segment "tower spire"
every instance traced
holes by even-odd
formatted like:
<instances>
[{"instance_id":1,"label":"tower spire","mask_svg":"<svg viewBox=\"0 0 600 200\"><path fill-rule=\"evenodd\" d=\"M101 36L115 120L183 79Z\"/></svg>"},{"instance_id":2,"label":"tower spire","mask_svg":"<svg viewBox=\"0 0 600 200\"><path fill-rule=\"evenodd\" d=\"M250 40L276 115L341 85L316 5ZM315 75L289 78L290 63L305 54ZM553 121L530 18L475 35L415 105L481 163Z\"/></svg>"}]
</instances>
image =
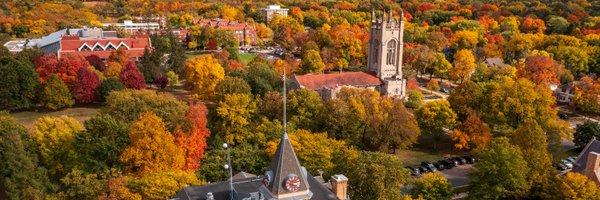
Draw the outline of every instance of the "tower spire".
<instances>
[{"instance_id":1,"label":"tower spire","mask_svg":"<svg viewBox=\"0 0 600 200\"><path fill-rule=\"evenodd\" d=\"M391 8L389 11L388 22L391 22L393 18L393 12Z\"/></svg>"},{"instance_id":2,"label":"tower spire","mask_svg":"<svg viewBox=\"0 0 600 200\"><path fill-rule=\"evenodd\" d=\"M284 65L283 70L283 78L282 76L283 84L283 125L284 137L287 137L287 128L286 123L287 125L286 118L286 111L287 109L286 104L287 100L286 87L286 70Z\"/></svg>"},{"instance_id":3,"label":"tower spire","mask_svg":"<svg viewBox=\"0 0 600 200\"><path fill-rule=\"evenodd\" d=\"M373 23L376 19L375 10L376 9L372 8L372 15L371 20Z\"/></svg>"}]
</instances>

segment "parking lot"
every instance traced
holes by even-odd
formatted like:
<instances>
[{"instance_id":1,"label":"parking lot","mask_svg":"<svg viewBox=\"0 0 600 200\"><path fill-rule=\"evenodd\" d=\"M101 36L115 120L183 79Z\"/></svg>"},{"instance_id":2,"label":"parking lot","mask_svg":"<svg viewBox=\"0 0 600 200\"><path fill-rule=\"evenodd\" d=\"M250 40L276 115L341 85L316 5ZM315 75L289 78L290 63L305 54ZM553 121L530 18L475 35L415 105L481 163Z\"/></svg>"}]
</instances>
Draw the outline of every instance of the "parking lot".
<instances>
[{"instance_id":1,"label":"parking lot","mask_svg":"<svg viewBox=\"0 0 600 200\"><path fill-rule=\"evenodd\" d=\"M472 164L466 164L464 165L460 165L453 168L440 171L440 173L444 175L452 185L454 187L459 187L467 185L469 181L469 179L467 175L473 168Z\"/></svg>"}]
</instances>

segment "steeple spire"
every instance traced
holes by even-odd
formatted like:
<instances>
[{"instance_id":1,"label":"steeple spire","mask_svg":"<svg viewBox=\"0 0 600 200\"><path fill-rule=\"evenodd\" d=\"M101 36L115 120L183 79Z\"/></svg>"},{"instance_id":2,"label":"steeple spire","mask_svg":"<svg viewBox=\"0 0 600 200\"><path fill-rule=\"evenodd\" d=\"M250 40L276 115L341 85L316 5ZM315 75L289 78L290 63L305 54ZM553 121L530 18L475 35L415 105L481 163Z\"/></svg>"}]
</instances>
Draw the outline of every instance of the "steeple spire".
<instances>
[{"instance_id":1,"label":"steeple spire","mask_svg":"<svg viewBox=\"0 0 600 200\"><path fill-rule=\"evenodd\" d=\"M391 22L393 18L393 12L391 8L389 11L388 22Z\"/></svg>"},{"instance_id":2,"label":"steeple spire","mask_svg":"<svg viewBox=\"0 0 600 200\"><path fill-rule=\"evenodd\" d=\"M371 20L372 22L376 21L376 17L374 8L372 8L372 16Z\"/></svg>"}]
</instances>

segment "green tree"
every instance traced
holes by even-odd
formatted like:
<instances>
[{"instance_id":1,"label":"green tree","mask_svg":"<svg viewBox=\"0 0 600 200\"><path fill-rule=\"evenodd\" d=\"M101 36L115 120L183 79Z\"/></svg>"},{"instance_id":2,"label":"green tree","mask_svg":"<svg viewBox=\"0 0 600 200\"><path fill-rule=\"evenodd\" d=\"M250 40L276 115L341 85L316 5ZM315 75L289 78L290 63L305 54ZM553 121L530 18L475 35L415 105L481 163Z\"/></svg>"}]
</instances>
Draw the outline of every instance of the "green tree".
<instances>
[{"instance_id":1,"label":"green tree","mask_svg":"<svg viewBox=\"0 0 600 200\"><path fill-rule=\"evenodd\" d=\"M83 130L83 126L74 119L66 116L60 117L51 117L45 116L35 121L33 133L34 138L39 147L40 154L44 165L49 169L49 175L53 178L59 178L70 172L72 168L76 166L76 150L74 147L75 138L78 133Z\"/></svg>"},{"instance_id":2,"label":"green tree","mask_svg":"<svg viewBox=\"0 0 600 200\"><path fill-rule=\"evenodd\" d=\"M576 130L574 134L574 137L573 141L575 144L575 146L582 147L586 145L593 137L600 139L600 126L598 123L588 120L586 120L583 124L579 124L576 126Z\"/></svg>"},{"instance_id":3,"label":"green tree","mask_svg":"<svg viewBox=\"0 0 600 200\"><path fill-rule=\"evenodd\" d=\"M439 141L445 133L445 129L450 130L452 129L456 122L457 115L452 110L448 101L444 100L435 100L427 103L415 111L415 116L418 122L419 126L424 133L433 137L434 141ZM434 148L436 148L436 143L434 142Z\"/></svg>"},{"instance_id":4,"label":"green tree","mask_svg":"<svg viewBox=\"0 0 600 200\"><path fill-rule=\"evenodd\" d=\"M0 109L13 110L28 108L34 105L33 101L35 97L35 92L36 88L39 84L38 79L38 75L29 61L19 61L10 57L0 58L0 76L3 79L0 83Z\"/></svg>"},{"instance_id":5,"label":"green tree","mask_svg":"<svg viewBox=\"0 0 600 200\"><path fill-rule=\"evenodd\" d=\"M30 136L26 128L19 124L16 119L5 113L0 112L0 158L3 162L0 163L0 182L8 199L14 200L26 198L27 192L39 199L40 199L48 186L49 182L46 171L43 167L39 166L37 152L37 145Z\"/></svg>"},{"instance_id":6,"label":"green tree","mask_svg":"<svg viewBox=\"0 0 600 200\"><path fill-rule=\"evenodd\" d=\"M115 119L129 123L138 120L140 114L147 112L151 112L160 117L164 122L169 130L174 130L176 125L185 121L185 113L189 107L183 102L178 100L170 94L164 93L160 93L150 90L136 90L126 89L119 91L111 92L107 99L105 106L101 109L101 113L110 115Z\"/></svg>"},{"instance_id":7,"label":"green tree","mask_svg":"<svg viewBox=\"0 0 600 200\"><path fill-rule=\"evenodd\" d=\"M99 197L103 191L102 189L105 184L106 180L96 174L85 174L84 172L74 169L71 172L61 179L61 183L65 186L63 190L65 191L61 193L61 197L64 197L66 199L94 199Z\"/></svg>"},{"instance_id":8,"label":"green tree","mask_svg":"<svg viewBox=\"0 0 600 200\"><path fill-rule=\"evenodd\" d=\"M78 158L83 165L85 170L92 173L99 173L112 168L120 168L119 157L124 149L130 144L128 135L129 127L125 122L119 121L109 115L104 114L100 114L84 122L85 131L82 132L77 135L75 145L78 150Z\"/></svg>"},{"instance_id":9,"label":"green tree","mask_svg":"<svg viewBox=\"0 0 600 200\"><path fill-rule=\"evenodd\" d=\"M419 178L414 180L413 187L410 191L413 196L418 196L423 197L423 199L439 200L446 199L450 199L453 193L452 192L451 185L448 181L442 174L437 172L425 174Z\"/></svg>"},{"instance_id":10,"label":"green tree","mask_svg":"<svg viewBox=\"0 0 600 200\"><path fill-rule=\"evenodd\" d=\"M166 77L167 75L168 84L171 88L172 87L179 84L179 77L175 72L171 71L169 71L168 73L167 71Z\"/></svg>"},{"instance_id":11,"label":"green tree","mask_svg":"<svg viewBox=\"0 0 600 200\"><path fill-rule=\"evenodd\" d=\"M265 150L255 145L246 143L234 146L231 149L232 169L234 174L241 172L245 172L255 174L260 174L265 172L271 158L267 154ZM208 153L203 160L202 164L197 172L198 178L211 182L216 182L228 179L229 173L222 167L227 161L227 151L219 145L206 152Z\"/></svg>"},{"instance_id":12,"label":"green tree","mask_svg":"<svg viewBox=\"0 0 600 200\"><path fill-rule=\"evenodd\" d=\"M236 77L225 76L225 77L222 81L217 84L215 89L217 98L218 101L222 101L224 99L225 95L238 93L243 94L251 95L251 88L250 86L244 79Z\"/></svg>"},{"instance_id":13,"label":"green tree","mask_svg":"<svg viewBox=\"0 0 600 200\"><path fill-rule=\"evenodd\" d=\"M106 101L106 99L111 92L113 91L117 91L121 90L125 88L123 84L120 82L118 78L115 77L111 77L101 81L100 85L98 88L97 92L99 97L102 101Z\"/></svg>"},{"instance_id":14,"label":"green tree","mask_svg":"<svg viewBox=\"0 0 600 200\"><path fill-rule=\"evenodd\" d=\"M521 197L526 193L529 188L527 181L527 175L529 171L527 163L524 159L520 150L517 146L511 145L508 138L502 137L492 139L491 143L485 148L479 148L475 150L474 155L481 160L474 164L474 168L468 176L472 179L468 186L469 190L469 199L512 199Z\"/></svg>"},{"instance_id":15,"label":"green tree","mask_svg":"<svg viewBox=\"0 0 600 200\"><path fill-rule=\"evenodd\" d=\"M551 157L547 150L548 146L546 134L542 128L533 120L528 120L521 125L511 136L511 143L519 147L523 155L527 155L526 161L529 168L529 172L527 175L527 179L531 187L530 196L539 196L543 190L542 186L546 184L548 180L552 175L553 171L552 166Z\"/></svg>"},{"instance_id":16,"label":"green tree","mask_svg":"<svg viewBox=\"0 0 600 200\"><path fill-rule=\"evenodd\" d=\"M67 86L56 74L53 74L48 77L43 87L43 90L41 96L41 100L42 105L47 108L52 110L56 110L72 106L75 102L71 95Z\"/></svg>"},{"instance_id":17,"label":"green tree","mask_svg":"<svg viewBox=\"0 0 600 200\"><path fill-rule=\"evenodd\" d=\"M409 183L410 179L410 175L408 171L403 168L403 164L397 157L383 153L362 151L358 156L350 157L342 161L345 163L354 163L350 165L348 164L340 165L336 171L347 176L349 180L348 193L351 199L370 199L375 200L398 199L403 196L399 188L401 188Z\"/></svg>"},{"instance_id":18,"label":"green tree","mask_svg":"<svg viewBox=\"0 0 600 200\"><path fill-rule=\"evenodd\" d=\"M289 92L288 102L289 116L290 122L294 124L298 128L302 129L315 130L319 127L319 123L321 122L318 118L321 114L323 107L323 102L319 94L312 90L303 88L295 90Z\"/></svg>"},{"instance_id":19,"label":"green tree","mask_svg":"<svg viewBox=\"0 0 600 200\"><path fill-rule=\"evenodd\" d=\"M324 64L318 51L314 50L308 50L303 54L303 58L300 67L302 72L305 73L322 73L325 67L325 64Z\"/></svg>"}]
</instances>

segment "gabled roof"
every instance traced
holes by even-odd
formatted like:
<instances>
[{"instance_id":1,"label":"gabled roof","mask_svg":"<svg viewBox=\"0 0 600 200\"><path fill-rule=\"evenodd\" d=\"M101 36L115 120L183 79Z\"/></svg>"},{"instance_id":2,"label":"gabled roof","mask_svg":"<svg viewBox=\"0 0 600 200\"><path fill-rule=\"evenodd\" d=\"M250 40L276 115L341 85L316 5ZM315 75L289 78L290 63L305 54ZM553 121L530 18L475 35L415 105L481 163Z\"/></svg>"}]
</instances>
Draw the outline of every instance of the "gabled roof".
<instances>
[{"instance_id":1,"label":"gabled roof","mask_svg":"<svg viewBox=\"0 0 600 200\"><path fill-rule=\"evenodd\" d=\"M503 67L505 65L502 59L500 58L486 58L485 61L488 65L494 65L499 67Z\"/></svg>"},{"instance_id":2,"label":"gabled roof","mask_svg":"<svg viewBox=\"0 0 600 200\"><path fill-rule=\"evenodd\" d=\"M296 80L297 80L301 87L303 87L314 90L324 88L336 88L340 86L354 86L359 87L378 86L382 84L382 81L372 73L360 72L339 72L341 73L321 74L294 75Z\"/></svg>"},{"instance_id":3,"label":"gabled roof","mask_svg":"<svg viewBox=\"0 0 600 200\"><path fill-rule=\"evenodd\" d=\"M577 158L571 171L574 172L580 173L584 171L587 163L588 156L591 152L595 152L600 153L600 141L599 141L594 138L584 147L584 148Z\"/></svg>"}]
</instances>

